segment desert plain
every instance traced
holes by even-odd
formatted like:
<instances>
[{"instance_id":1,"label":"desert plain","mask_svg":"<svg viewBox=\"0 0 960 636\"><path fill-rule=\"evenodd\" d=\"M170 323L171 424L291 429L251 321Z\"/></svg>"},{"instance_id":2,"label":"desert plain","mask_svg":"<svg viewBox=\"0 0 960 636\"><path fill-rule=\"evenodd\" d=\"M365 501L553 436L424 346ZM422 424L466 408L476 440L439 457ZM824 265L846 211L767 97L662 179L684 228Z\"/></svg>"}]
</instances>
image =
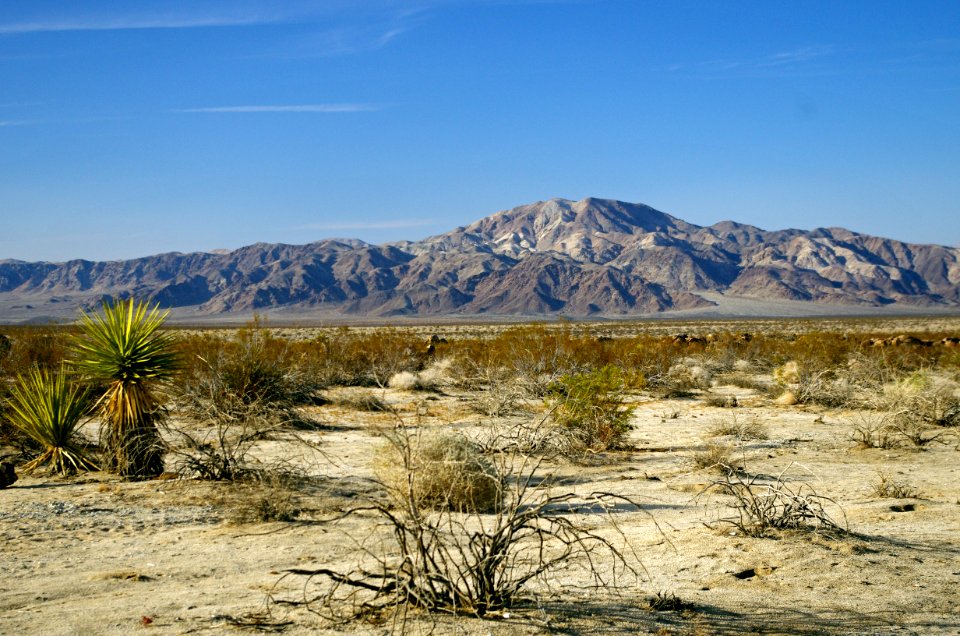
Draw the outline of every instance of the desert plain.
<instances>
[{"instance_id":1,"label":"desert plain","mask_svg":"<svg viewBox=\"0 0 960 636\"><path fill-rule=\"evenodd\" d=\"M412 342L408 357L383 350L364 353L379 367L372 381L346 381L327 374L310 399L294 405L298 424L272 426L249 440L242 459L254 479L199 479L185 434L216 447L218 422L197 416L170 397L166 472L158 479L130 481L97 470L62 477L38 470L0 491L0 634L414 633L419 634L958 634L960 625L960 412L960 350L942 344L943 337L960 334L960 317L920 318L578 323L531 327L458 324L408 326L389 332L388 342ZM478 616L404 606L350 616L349 605L328 607L319 599L330 580L294 574L289 570L358 572L394 558L391 528L366 502L389 502L382 482L383 450L398 430L410 433L446 431L467 437L488 457L529 456L536 466L533 496L564 495L564 504L545 510L609 541L624 557L620 564L604 546L592 543L526 584L510 605ZM628 429L617 445L544 451L535 445L497 443L555 427L558 380L594 370L575 351L588 343L625 372L614 408L628 415ZM736 484L750 484L760 503L778 488L823 513L819 518L802 517L796 527L755 530L736 507ZM275 343L332 343L349 337L371 343L383 328L255 327ZM476 364L485 346L503 346L503 334L521 331L508 344L525 364ZM184 329L181 336L230 341L236 329ZM27 457L9 445L3 454L21 464ZM99 424L91 419L82 430L92 443ZM605 506L593 493L623 497ZM438 513L493 518L495 512ZM846 342L838 355L822 350ZM465 353L463 341L482 343ZM641 347L657 355L635 357Z\"/></svg>"}]
</instances>

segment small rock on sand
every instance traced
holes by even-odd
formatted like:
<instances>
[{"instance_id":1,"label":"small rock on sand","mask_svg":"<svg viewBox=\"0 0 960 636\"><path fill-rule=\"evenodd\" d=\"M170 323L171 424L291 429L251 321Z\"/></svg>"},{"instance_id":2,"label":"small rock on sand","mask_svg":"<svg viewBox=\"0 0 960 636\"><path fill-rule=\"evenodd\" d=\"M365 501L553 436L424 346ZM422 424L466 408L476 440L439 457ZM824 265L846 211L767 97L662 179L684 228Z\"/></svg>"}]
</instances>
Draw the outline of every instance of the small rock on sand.
<instances>
[{"instance_id":1,"label":"small rock on sand","mask_svg":"<svg viewBox=\"0 0 960 636\"><path fill-rule=\"evenodd\" d=\"M16 482L18 479L14 469L14 465L10 462L0 462L0 489L6 488Z\"/></svg>"}]
</instances>

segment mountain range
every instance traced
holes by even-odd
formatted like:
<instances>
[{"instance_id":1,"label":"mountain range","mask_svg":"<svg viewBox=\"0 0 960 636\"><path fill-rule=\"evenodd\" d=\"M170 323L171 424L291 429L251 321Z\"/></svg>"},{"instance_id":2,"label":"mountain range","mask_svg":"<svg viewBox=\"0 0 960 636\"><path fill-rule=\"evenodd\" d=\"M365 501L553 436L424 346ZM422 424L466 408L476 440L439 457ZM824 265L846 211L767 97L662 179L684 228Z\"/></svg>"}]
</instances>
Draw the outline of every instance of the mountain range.
<instances>
[{"instance_id":1,"label":"mountain range","mask_svg":"<svg viewBox=\"0 0 960 636\"><path fill-rule=\"evenodd\" d=\"M299 312L371 317L401 316L498 315L630 316L713 306L717 298L799 301L835 306L960 308L960 250L944 246L911 244L837 228L768 231L727 220L704 228L641 204L590 198L579 201L553 199L498 212L468 226L422 240L375 245L352 239L332 239L301 245L259 243L227 252L169 253L129 260L102 262L76 260L60 263L0 260L0 320L15 316L61 315L133 294L201 317L285 308Z\"/></svg>"}]
</instances>

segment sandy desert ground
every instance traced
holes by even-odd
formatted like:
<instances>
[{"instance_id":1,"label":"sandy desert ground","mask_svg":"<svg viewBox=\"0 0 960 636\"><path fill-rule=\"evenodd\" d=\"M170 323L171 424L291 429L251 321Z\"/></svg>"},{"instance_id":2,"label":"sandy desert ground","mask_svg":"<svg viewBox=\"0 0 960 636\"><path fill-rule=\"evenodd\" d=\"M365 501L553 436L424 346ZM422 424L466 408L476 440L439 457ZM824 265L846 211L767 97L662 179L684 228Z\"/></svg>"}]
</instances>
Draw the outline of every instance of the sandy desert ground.
<instances>
[{"instance_id":1,"label":"sandy desert ground","mask_svg":"<svg viewBox=\"0 0 960 636\"><path fill-rule=\"evenodd\" d=\"M532 399L522 411L496 418L478 411L479 393L443 384L431 391L346 387L325 391L331 403L307 409L322 426L299 434L317 444L317 449L273 438L256 443L255 454L266 463L281 457L300 466L305 475L289 495L299 512L294 521L239 521L237 511L262 494L260 487L177 478L128 483L101 472L70 477L26 476L0 494L0 634L258 633L620 634L959 634L960 622L960 438L949 428L940 440L921 447L863 448L854 441L855 426L869 415L856 410L804 404L780 405L766 392L725 384L721 375L707 388L683 397L666 397L639 389L626 397L634 407L627 449L593 454L581 461L549 460L540 471L553 474L552 492L575 493L574 504L598 490L627 496L640 506L576 507L562 512L578 524L626 541L638 575L595 590L583 560L574 560L529 587L528 597L515 608L486 619L428 615L413 611L335 626L304 608L276 602L304 598L306 578L283 575L288 568L347 567L359 559L357 544L376 536L379 519L369 512L338 519L342 511L379 494L372 463L386 431L401 421L428 429L450 428L476 438L495 427L508 428L543 417L545 405ZM827 512L850 532L788 531L754 539L719 520L731 514L730 495L706 488L721 475L715 468L697 466L696 458L712 444L727 445L745 473L767 483L778 474L793 488L806 487L831 500ZM716 434L718 427L758 423L765 439ZM392 406L396 413L360 411L349 406L371 394ZM908 497L881 496L876 486L881 476L906 487ZM683 601L674 611L652 611L648 600L657 594ZM718 397L735 396L737 407L721 406Z\"/></svg>"}]
</instances>

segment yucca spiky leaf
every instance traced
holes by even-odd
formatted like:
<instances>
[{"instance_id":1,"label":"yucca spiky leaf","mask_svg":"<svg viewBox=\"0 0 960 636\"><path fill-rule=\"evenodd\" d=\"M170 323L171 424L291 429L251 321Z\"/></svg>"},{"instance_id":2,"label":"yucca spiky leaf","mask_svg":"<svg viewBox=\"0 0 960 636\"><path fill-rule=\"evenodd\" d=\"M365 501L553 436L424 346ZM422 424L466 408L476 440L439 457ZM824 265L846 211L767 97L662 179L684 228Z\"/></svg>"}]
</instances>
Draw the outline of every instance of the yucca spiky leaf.
<instances>
[{"instance_id":1,"label":"yucca spiky leaf","mask_svg":"<svg viewBox=\"0 0 960 636\"><path fill-rule=\"evenodd\" d=\"M81 314L81 337L75 342L76 364L78 368L96 379L129 383L142 383L169 378L177 369L177 358L173 348L173 337L169 334L158 332L169 311L160 311L157 305L150 307L144 302L136 302L132 298L127 301L120 301L112 305L104 304L102 314Z\"/></svg>"},{"instance_id":2,"label":"yucca spiky leaf","mask_svg":"<svg viewBox=\"0 0 960 636\"><path fill-rule=\"evenodd\" d=\"M86 390L68 382L66 371L61 365L59 372L50 372L34 367L25 375L19 376L10 391L8 419L12 425L39 444L44 449L43 453L23 467L25 472L29 472L48 462L54 472L65 474L80 470L96 470L96 464L85 454L78 432L89 404Z\"/></svg>"},{"instance_id":3,"label":"yucca spiky leaf","mask_svg":"<svg viewBox=\"0 0 960 636\"><path fill-rule=\"evenodd\" d=\"M105 306L100 314L83 314L81 318L81 332L74 344L75 366L94 379L109 382L108 388L98 401L101 417L101 442L105 449L106 467L125 476L138 477L154 476L163 471L163 446L155 423L162 417L162 408L151 390L156 384L170 378L179 368L172 335L159 331L168 313L132 299Z\"/></svg>"}]
</instances>

